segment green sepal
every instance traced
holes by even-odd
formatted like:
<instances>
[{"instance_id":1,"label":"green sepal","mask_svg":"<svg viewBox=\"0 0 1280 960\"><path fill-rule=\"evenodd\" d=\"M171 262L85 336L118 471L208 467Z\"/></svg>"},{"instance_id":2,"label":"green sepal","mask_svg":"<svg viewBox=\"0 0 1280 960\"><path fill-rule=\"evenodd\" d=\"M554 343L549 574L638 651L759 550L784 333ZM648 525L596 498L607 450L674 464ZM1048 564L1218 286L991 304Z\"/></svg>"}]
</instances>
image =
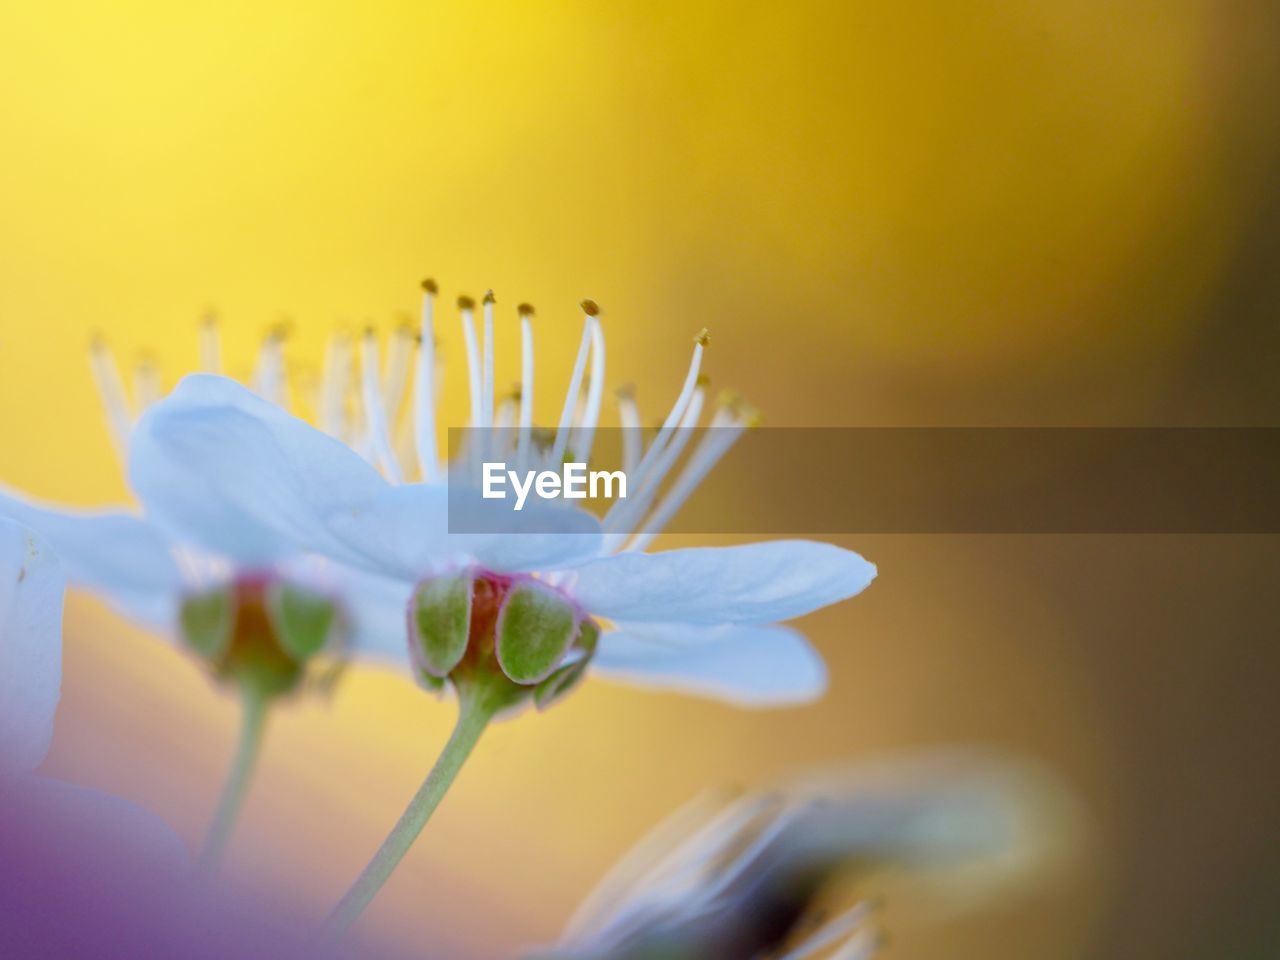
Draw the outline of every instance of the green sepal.
<instances>
[{"instance_id":1,"label":"green sepal","mask_svg":"<svg viewBox=\"0 0 1280 960\"><path fill-rule=\"evenodd\" d=\"M578 632L578 615L574 607L557 592L535 581L527 581L517 585L508 593L498 618L495 647L496 656L504 673L515 683L530 685L543 681L552 673L565 655Z\"/></svg>"},{"instance_id":2,"label":"green sepal","mask_svg":"<svg viewBox=\"0 0 1280 960\"><path fill-rule=\"evenodd\" d=\"M561 700L576 688L585 675L589 662L589 657L582 658L558 668L537 686L534 693L534 702L537 709L543 711Z\"/></svg>"},{"instance_id":3,"label":"green sepal","mask_svg":"<svg viewBox=\"0 0 1280 960\"><path fill-rule=\"evenodd\" d=\"M221 660L226 654L229 648L235 624L236 606L234 591L231 586L224 586L202 593L186 597L182 601L179 614L181 636L188 647L206 661L213 662Z\"/></svg>"},{"instance_id":4,"label":"green sepal","mask_svg":"<svg viewBox=\"0 0 1280 960\"><path fill-rule=\"evenodd\" d=\"M580 622L577 635L572 645L572 649L582 651L583 655L578 659L559 667L537 686L534 695L535 706L540 711L545 710L565 697L579 685L586 673L588 667L597 647L600 634L599 629L593 620L587 618Z\"/></svg>"},{"instance_id":5,"label":"green sepal","mask_svg":"<svg viewBox=\"0 0 1280 960\"><path fill-rule=\"evenodd\" d=\"M420 686L428 692L437 695L443 693L447 682L444 678L434 676L421 667L414 671L415 678Z\"/></svg>"},{"instance_id":6,"label":"green sepal","mask_svg":"<svg viewBox=\"0 0 1280 960\"><path fill-rule=\"evenodd\" d=\"M579 631L573 647L583 650L587 655L588 659L595 654L600 635L600 630L594 621L589 618L583 620L579 626Z\"/></svg>"},{"instance_id":7,"label":"green sepal","mask_svg":"<svg viewBox=\"0 0 1280 960\"><path fill-rule=\"evenodd\" d=\"M266 610L281 648L297 662L302 663L309 660L327 646L340 632L340 614L338 606L332 598L305 590L287 583L276 583L269 588L266 599Z\"/></svg>"},{"instance_id":8,"label":"green sepal","mask_svg":"<svg viewBox=\"0 0 1280 960\"><path fill-rule=\"evenodd\" d=\"M409 623L415 659L423 672L439 678L446 677L458 664L466 653L470 631L473 583L470 572L431 578L419 585L411 601Z\"/></svg>"}]
</instances>

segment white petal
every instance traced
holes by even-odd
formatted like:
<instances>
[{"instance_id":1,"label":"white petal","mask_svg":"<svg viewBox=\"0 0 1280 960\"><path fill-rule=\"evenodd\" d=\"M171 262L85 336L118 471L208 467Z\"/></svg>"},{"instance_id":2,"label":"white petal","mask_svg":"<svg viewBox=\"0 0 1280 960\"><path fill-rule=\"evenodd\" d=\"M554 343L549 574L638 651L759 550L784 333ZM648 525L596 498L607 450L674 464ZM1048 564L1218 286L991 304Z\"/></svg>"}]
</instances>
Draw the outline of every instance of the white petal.
<instances>
[{"instance_id":1,"label":"white petal","mask_svg":"<svg viewBox=\"0 0 1280 960\"><path fill-rule=\"evenodd\" d=\"M170 541L156 526L139 517L120 512L100 511L66 511L39 505L0 489L0 513L33 529L56 552L70 582L100 593L122 613L151 627L167 631L174 625L178 600L183 588L183 577L173 555Z\"/></svg>"},{"instance_id":2,"label":"white petal","mask_svg":"<svg viewBox=\"0 0 1280 960\"><path fill-rule=\"evenodd\" d=\"M800 633L782 626L743 626L695 627L661 624L630 625L604 635L591 667L598 675L638 685L701 695L744 706L763 707L806 703L820 697L826 686L826 668L820 656Z\"/></svg>"},{"instance_id":3,"label":"white petal","mask_svg":"<svg viewBox=\"0 0 1280 960\"><path fill-rule=\"evenodd\" d=\"M0 520L0 774L33 771L43 760L50 744L61 679L61 629L64 580L58 561L32 531L9 520Z\"/></svg>"},{"instance_id":4,"label":"white petal","mask_svg":"<svg viewBox=\"0 0 1280 960\"><path fill-rule=\"evenodd\" d=\"M732 547L679 549L650 554L626 553L597 560L578 569L573 593L589 612L616 620L684 622L710 625L720 623L769 623L793 618L860 593L875 578L876 568L857 554L831 544L812 541L780 540Z\"/></svg>"},{"instance_id":5,"label":"white petal","mask_svg":"<svg viewBox=\"0 0 1280 960\"><path fill-rule=\"evenodd\" d=\"M335 519L335 528L350 542L378 560L370 569L414 582L446 566L474 563L497 572L549 571L571 567L597 555L601 539L599 522L585 511L556 504L530 503L518 514L503 509L501 516L474 491L441 485L414 484L386 489L380 497ZM450 528L487 531L471 533L450 533Z\"/></svg>"},{"instance_id":6,"label":"white petal","mask_svg":"<svg viewBox=\"0 0 1280 960\"><path fill-rule=\"evenodd\" d=\"M351 546L332 534L331 518L375 496L388 486L376 470L346 445L261 398L234 381L217 376L197 375L184 379L169 397L154 407L140 420L131 445L130 478L149 515L177 534L247 565L270 563L304 548L341 558L353 553Z\"/></svg>"}]
</instances>

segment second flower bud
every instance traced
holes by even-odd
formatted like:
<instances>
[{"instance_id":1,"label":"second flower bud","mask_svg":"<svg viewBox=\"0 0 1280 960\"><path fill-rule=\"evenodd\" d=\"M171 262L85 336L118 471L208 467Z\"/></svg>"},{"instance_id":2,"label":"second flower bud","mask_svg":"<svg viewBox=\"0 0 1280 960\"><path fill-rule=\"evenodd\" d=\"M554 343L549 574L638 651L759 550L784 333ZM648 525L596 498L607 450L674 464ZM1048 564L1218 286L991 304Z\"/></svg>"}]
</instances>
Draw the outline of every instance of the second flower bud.
<instances>
[{"instance_id":1,"label":"second flower bud","mask_svg":"<svg viewBox=\"0 0 1280 960\"><path fill-rule=\"evenodd\" d=\"M598 626L569 599L545 582L530 577L506 576L472 568L432 577L419 584L410 602L408 614L409 646L417 680L430 690L439 691L449 682L455 686L483 684L500 696L506 709L531 700L542 710L567 694L578 685L594 653L599 634Z\"/></svg>"}]
</instances>

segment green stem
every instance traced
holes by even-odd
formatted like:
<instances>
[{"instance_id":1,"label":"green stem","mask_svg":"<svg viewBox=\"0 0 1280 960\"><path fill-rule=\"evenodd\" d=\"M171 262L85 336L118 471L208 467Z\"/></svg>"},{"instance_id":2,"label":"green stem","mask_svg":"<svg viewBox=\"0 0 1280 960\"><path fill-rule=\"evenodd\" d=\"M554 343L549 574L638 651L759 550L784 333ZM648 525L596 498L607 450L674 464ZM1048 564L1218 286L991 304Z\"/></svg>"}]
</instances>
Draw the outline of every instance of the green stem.
<instances>
[{"instance_id":1,"label":"green stem","mask_svg":"<svg viewBox=\"0 0 1280 960\"><path fill-rule=\"evenodd\" d=\"M198 872L211 877L219 868L228 842L245 800L264 737L269 698L246 684L242 698L242 724L235 755L202 851L198 863Z\"/></svg>"},{"instance_id":2,"label":"green stem","mask_svg":"<svg viewBox=\"0 0 1280 960\"><path fill-rule=\"evenodd\" d=\"M452 734L430 771L401 816L369 863L330 914L324 928L326 936L337 938L361 915L408 852L452 784L496 712L497 705L480 692L463 685L459 690L459 716Z\"/></svg>"}]
</instances>

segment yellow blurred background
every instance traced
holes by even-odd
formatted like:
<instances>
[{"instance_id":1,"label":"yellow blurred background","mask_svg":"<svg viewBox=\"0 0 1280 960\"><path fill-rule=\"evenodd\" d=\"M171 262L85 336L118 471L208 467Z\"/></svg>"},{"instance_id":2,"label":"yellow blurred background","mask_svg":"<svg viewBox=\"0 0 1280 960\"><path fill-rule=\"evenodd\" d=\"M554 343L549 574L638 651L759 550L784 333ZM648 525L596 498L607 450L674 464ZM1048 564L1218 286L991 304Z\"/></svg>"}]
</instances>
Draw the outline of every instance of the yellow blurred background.
<instances>
[{"instance_id":1,"label":"yellow blurred background","mask_svg":"<svg viewBox=\"0 0 1280 960\"><path fill-rule=\"evenodd\" d=\"M1006 3L40 3L0 7L0 437L4 483L68 504L116 503L127 495L87 372L89 333L100 330L125 362L156 357L170 383L195 364L198 317L218 311L232 373L247 374L264 330L286 317L298 393L332 332L371 322L385 331L416 306L416 282L431 272L449 293L495 288L501 304L538 304L541 383L563 382L577 338L576 300L591 295L608 311L611 381L636 381L650 415L676 389L694 330L711 327L710 376L746 391L775 425L1268 424L1277 411L1277 279L1280 46L1276 10L1265 0L1026 0ZM709 784L758 782L807 765L951 742L986 742L1045 759L1077 786L1094 820L1093 842L1055 882L941 926L890 896L885 915L895 957L1251 956L1275 921L1247 905L1276 867L1263 844L1277 791L1256 762L1273 671L1275 538L933 537L842 537L881 567L866 595L803 624L832 665L831 693L815 707L760 714L593 683L557 710L494 729L415 851L361 924L366 937L452 958L488 957L553 936L595 878L656 819ZM237 881L300 918L320 916L365 862L447 735L451 711L393 674L355 670L328 704L307 702L278 717L229 867ZM49 770L150 804L195 843L209 815L234 740L235 710L186 659L81 597L68 608L65 695ZM515 379L515 336L499 348L500 379ZM460 342L445 310L441 349L456 358ZM461 410L462 380L451 370L446 409Z\"/></svg>"}]
</instances>

